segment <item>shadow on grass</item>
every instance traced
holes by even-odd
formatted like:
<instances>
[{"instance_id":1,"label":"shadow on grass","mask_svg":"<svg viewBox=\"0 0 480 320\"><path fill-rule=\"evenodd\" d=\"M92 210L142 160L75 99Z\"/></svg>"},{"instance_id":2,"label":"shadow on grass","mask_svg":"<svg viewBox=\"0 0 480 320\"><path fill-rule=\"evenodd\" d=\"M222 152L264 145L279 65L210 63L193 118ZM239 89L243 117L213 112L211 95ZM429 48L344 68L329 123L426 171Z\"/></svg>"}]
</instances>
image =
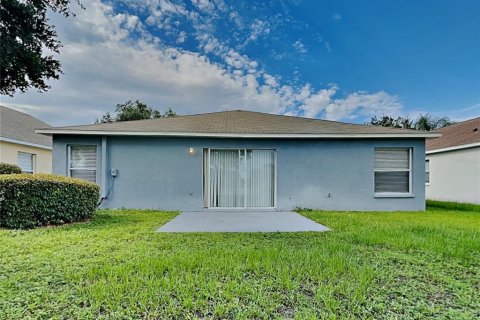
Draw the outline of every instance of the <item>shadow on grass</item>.
<instances>
[{"instance_id":1,"label":"shadow on grass","mask_svg":"<svg viewBox=\"0 0 480 320\"><path fill-rule=\"evenodd\" d=\"M166 223L178 215L178 212L172 211L144 210L98 210L90 221L80 222L65 226L67 229L88 229L93 230L97 229L122 228L142 223L150 223L155 226L160 226Z\"/></svg>"},{"instance_id":2,"label":"shadow on grass","mask_svg":"<svg viewBox=\"0 0 480 320\"><path fill-rule=\"evenodd\" d=\"M450 202L439 201L431 200L427 200L426 202L427 210L431 209L438 210L445 210L466 211L476 212L480 213L480 205L468 203Z\"/></svg>"}]
</instances>

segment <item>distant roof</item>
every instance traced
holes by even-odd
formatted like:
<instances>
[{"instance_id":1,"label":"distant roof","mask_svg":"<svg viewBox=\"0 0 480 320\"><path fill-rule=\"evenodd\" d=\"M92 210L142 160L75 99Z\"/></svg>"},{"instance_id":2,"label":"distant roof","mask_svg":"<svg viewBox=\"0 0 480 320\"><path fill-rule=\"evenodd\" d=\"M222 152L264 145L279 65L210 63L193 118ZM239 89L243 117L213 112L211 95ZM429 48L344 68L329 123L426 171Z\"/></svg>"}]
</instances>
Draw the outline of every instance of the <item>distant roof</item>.
<instances>
[{"instance_id":1,"label":"distant roof","mask_svg":"<svg viewBox=\"0 0 480 320\"><path fill-rule=\"evenodd\" d=\"M49 128L50 126L46 123L35 118L25 113L19 112L3 106L0 106L0 140L33 145L37 145L47 147L52 147L51 137L35 133L35 129L40 128Z\"/></svg>"},{"instance_id":2,"label":"distant roof","mask_svg":"<svg viewBox=\"0 0 480 320\"><path fill-rule=\"evenodd\" d=\"M437 138L428 140L426 146L426 151L433 151L433 150L449 148L465 146L466 147L470 146L473 144L480 144L480 117L469 120L460 123L436 130L435 132L442 134L442 137Z\"/></svg>"},{"instance_id":3,"label":"distant roof","mask_svg":"<svg viewBox=\"0 0 480 320\"><path fill-rule=\"evenodd\" d=\"M88 125L59 127L36 131L40 133L47 134L84 134L107 135L140 135L163 136L231 137L272 138L346 137L436 137L436 134L404 129L395 129L369 125L362 125L315 119L271 114L249 111L238 110L163 118Z\"/></svg>"}]
</instances>

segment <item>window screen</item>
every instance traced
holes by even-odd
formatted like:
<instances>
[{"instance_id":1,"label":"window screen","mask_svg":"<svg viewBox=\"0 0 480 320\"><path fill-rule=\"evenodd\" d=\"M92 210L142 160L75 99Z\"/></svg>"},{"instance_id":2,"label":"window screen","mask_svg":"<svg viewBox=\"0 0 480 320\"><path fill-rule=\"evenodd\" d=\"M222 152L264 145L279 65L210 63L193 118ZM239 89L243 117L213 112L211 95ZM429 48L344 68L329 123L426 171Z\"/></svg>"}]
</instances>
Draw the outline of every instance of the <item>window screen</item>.
<instances>
[{"instance_id":1,"label":"window screen","mask_svg":"<svg viewBox=\"0 0 480 320\"><path fill-rule=\"evenodd\" d=\"M407 148L376 148L375 151L374 161L375 173L375 193L410 193L411 161L411 149Z\"/></svg>"},{"instance_id":2,"label":"window screen","mask_svg":"<svg viewBox=\"0 0 480 320\"><path fill-rule=\"evenodd\" d=\"M90 182L96 182L97 158L96 146L70 146L70 159L69 172L71 177L78 178L86 180Z\"/></svg>"},{"instance_id":3,"label":"window screen","mask_svg":"<svg viewBox=\"0 0 480 320\"><path fill-rule=\"evenodd\" d=\"M26 153L22 152L18 152L18 156L17 161L18 159L18 164L22 171L22 173L33 173L34 171L34 154Z\"/></svg>"}]
</instances>

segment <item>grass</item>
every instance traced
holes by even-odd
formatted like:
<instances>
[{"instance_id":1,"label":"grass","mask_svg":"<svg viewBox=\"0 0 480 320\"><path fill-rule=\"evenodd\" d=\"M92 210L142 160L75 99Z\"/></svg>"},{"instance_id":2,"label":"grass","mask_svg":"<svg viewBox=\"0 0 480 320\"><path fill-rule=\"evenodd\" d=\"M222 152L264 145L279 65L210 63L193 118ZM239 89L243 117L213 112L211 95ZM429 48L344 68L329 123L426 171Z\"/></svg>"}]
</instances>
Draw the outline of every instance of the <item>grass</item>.
<instances>
[{"instance_id":1,"label":"grass","mask_svg":"<svg viewBox=\"0 0 480 320\"><path fill-rule=\"evenodd\" d=\"M465 203L453 202L448 202L431 200L427 200L427 205L429 208L453 210L466 211L475 211L480 212L480 205L478 204Z\"/></svg>"},{"instance_id":2,"label":"grass","mask_svg":"<svg viewBox=\"0 0 480 320\"><path fill-rule=\"evenodd\" d=\"M114 319L129 318L159 319L172 318L289 318L308 319L325 318L426 319L478 319L480 315L480 212L476 207L461 210L430 202L427 212L363 213L314 211L302 211L304 215L333 229L326 233L210 234L157 234L154 230L175 216L176 212L122 210L116 211L100 211L91 222L25 231L0 230L0 319L48 318Z\"/></svg>"}]
</instances>

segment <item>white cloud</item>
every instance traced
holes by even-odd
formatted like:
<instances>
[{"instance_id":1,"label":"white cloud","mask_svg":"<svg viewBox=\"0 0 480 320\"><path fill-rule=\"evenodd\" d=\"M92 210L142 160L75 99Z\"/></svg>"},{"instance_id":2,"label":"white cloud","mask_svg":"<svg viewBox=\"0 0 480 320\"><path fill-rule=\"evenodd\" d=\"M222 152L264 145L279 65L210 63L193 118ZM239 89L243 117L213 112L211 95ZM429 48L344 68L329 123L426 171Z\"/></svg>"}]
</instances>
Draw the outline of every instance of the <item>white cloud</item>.
<instances>
[{"instance_id":1,"label":"white cloud","mask_svg":"<svg viewBox=\"0 0 480 320\"><path fill-rule=\"evenodd\" d=\"M251 32L247 40L248 41L256 41L260 35L268 35L270 32L270 28L268 22L263 21L259 19L255 19L251 24L250 26L250 30Z\"/></svg>"},{"instance_id":2,"label":"white cloud","mask_svg":"<svg viewBox=\"0 0 480 320\"><path fill-rule=\"evenodd\" d=\"M215 7L214 3L208 0L192 0L192 4L199 8L200 10L210 12L214 11Z\"/></svg>"},{"instance_id":3,"label":"white cloud","mask_svg":"<svg viewBox=\"0 0 480 320\"><path fill-rule=\"evenodd\" d=\"M278 87L279 84L278 83L276 78L268 74L264 74L263 77L266 84L274 88Z\"/></svg>"},{"instance_id":4,"label":"white cloud","mask_svg":"<svg viewBox=\"0 0 480 320\"><path fill-rule=\"evenodd\" d=\"M450 118L451 120L459 122L468 120L474 118L479 117L480 113L480 103L479 103L466 107L457 107L459 108L454 107L448 110L433 112L431 114L438 117L442 117L446 116ZM428 112L423 111L422 112L418 112L418 114L424 114Z\"/></svg>"},{"instance_id":5,"label":"white cloud","mask_svg":"<svg viewBox=\"0 0 480 320\"><path fill-rule=\"evenodd\" d=\"M331 101L332 98L335 94L338 88L335 86L326 89L322 89L313 94L310 91L310 87L304 88L300 93L301 98L305 97L303 101L302 109L304 113L304 116L309 117L316 117L320 112L326 108Z\"/></svg>"},{"instance_id":6,"label":"white cloud","mask_svg":"<svg viewBox=\"0 0 480 320\"><path fill-rule=\"evenodd\" d=\"M329 42L325 41L324 43L325 49L326 47L327 52L329 52L329 53L333 51Z\"/></svg>"},{"instance_id":7,"label":"white cloud","mask_svg":"<svg viewBox=\"0 0 480 320\"><path fill-rule=\"evenodd\" d=\"M157 12L157 15L161 15L170 14L172 13L182 15L186 15L187 12L184 5L178 3L174 3L168 0L161 0L159 1L145 1L151 12Z\"/></svg>"},{"instance_id":8,"label":"white cloud","mask_svg":"<svg viewBox=\"0 0 480 320\"><path fill-rule=\"evenodd\" d=\"M178 43L184 43L187 37L187 35L185 31L181 31L178 36L178 37L176 41Z\"/></svg>"},{"instance_id":9,"label":"white cloud","mask_svg":"<svg viewBox=\"0 0 480 320\"><path fill-rule=\"evenodd\" d=\"M334 98L338 91L337 85L315 91L308 83L298 87L283 84L280 78L267 73L258 62L227 45L208 33L209 20L202 21L197 11L187 11L184 6L167 1L147 1L143 4L154 23L166 21L177 15L187 16L195 22L196 32L194 36L200 41L200 52L193 52L169 46L149 32L138 16L124 13L117 14L111 5L102 3L98 0L83 3L87 10L79 12L75 18L66 19L56 16L52 18L64 46L60 56L64 73L59 81L52 82L52 89L46 93L29 92L3 99L2 103L30 113L54 125L90 123L107 111L112 111L115 105L130 99L139 99L153 106L164 108L171 106L180 114L187 114L239 108L274 113L286 113L313 117L321 115L329 119L352 119L357 116L380 112L398 111L401 107L400 101L384 92L370 94L362 92L353 93L344 98ZM205 10L211 7L206 2L196 1L197 5ZM219 10L225 10L220 0L215 3L208 2ZM187 34L180 31L176 35L177 41L182 42ZM206 56L208 51L221 60L214 62Z\"/></svg>"},{"instance_id":10,"label":"white cloud","mask_svg":"<svg viewBox=\"0 0 480 320\"><path fill-rule=\"evenodd\" d=\"M172 2L168 0L145 0L141 1L127 1L125 5L139 12L146 12L149 14L145 20L145 22L148 26L163 30L169 35L173 35L177 33L176 26L178 23L178 19L187 16L188 14L184 4Z\"/></svg>"},{"instance_id":11,"label":"white cloud","mask_svg":"<svg viewBox=\"0 0 480 320\"><path fill-rule=\"evenodd\" d=\"M298 52L302 53L306 53L307 51L304 44L303 43L300 39L296 41L295 41L293 45L292 45Z\"/></svg>"},{"instance_id":12,"label":"white cloud","mask_svg":"<svg viewBox=\"0 0 480 320\"><path fill-rule=\"evenodd\" d=\"M235 11L231 11L228 16L230 20L234 22L237 27L243 29L244 27L244 23L242 18L239 14L239 13Z\"/></svg>"},{"instance_id":13,"label":"white cloud","mask_svg":"<svg viewBox=\"0 0 480 320\"><path fill-rule=\"evenodd\" d=\"M300 91L297 97L298 100L303 102L299 109L305 117L316 117L321 116L326 119L333 120L347 119L352 120L359 118L368 117L379 114L398 115L403 107L401 102L398 97L390 95L383 91L371 94L366 92L361 91L352 93L341 99L333 99L339 89L336 85L332 85L328 88L319 90L312 94L310 85L306 85Z\"/></svg>"},{"instance_id":14,"label":"white cloud","mask_svg":"<svg viewBox=\"0 0 480 320\"><path fill-rule=\"evenodd\" d=\"M325 107L325 118L333 120L346 119L353 120L362 116L371 116L379 114L386 114L394 116L399 115L403 107L401 102L398 97L389 94L383 91L371 94L359 91L361 92L356 92L349 95L343 99L335 99Z\"/></svg>"},{"instance_id":15,"label":"white cloud","mask_svg":"<svg viewBox=\"0 0 480 320\"><path fill-rule=\"evenodd\" d=\"M332 17L333 20L338 21L342 19L341 15L338 13L334 13Z\"/></svg>"},{"instance_id":16,"label":"white cloud","mask_svg":"<svg viewBox=\"0 0 480 320\"><path fill-rule=\"evenodd\" d=\"M153 41L127 39L129 34L128 21L133 21L131 16L115 14L110 6L96 2L85 4L87 11L78 13L73 27L70 20L57 21L57 29L64 45L60 58L63 66L64 74L60 80L52 83L52 89L46 93L29 92L25 94L18 94L12 99L7 97L4 103L30 109L32 114L37 115L53 124L78 123L89 123L106 111L111 111L114 105L129 99L140 99L150 104L161 107L172 106L181 113L195 113L226 108L245 108L268 112L282 112L288 100L280 90L273 90L269 85L260 85L253 74L242 75L231 73L223 67L196 53L163 46ZM231 49L225 53L227 64L235 68L257 71L257 63ZM76 114L72 114L72 110L83 110Z\"/></svg>"}]
</instances>

